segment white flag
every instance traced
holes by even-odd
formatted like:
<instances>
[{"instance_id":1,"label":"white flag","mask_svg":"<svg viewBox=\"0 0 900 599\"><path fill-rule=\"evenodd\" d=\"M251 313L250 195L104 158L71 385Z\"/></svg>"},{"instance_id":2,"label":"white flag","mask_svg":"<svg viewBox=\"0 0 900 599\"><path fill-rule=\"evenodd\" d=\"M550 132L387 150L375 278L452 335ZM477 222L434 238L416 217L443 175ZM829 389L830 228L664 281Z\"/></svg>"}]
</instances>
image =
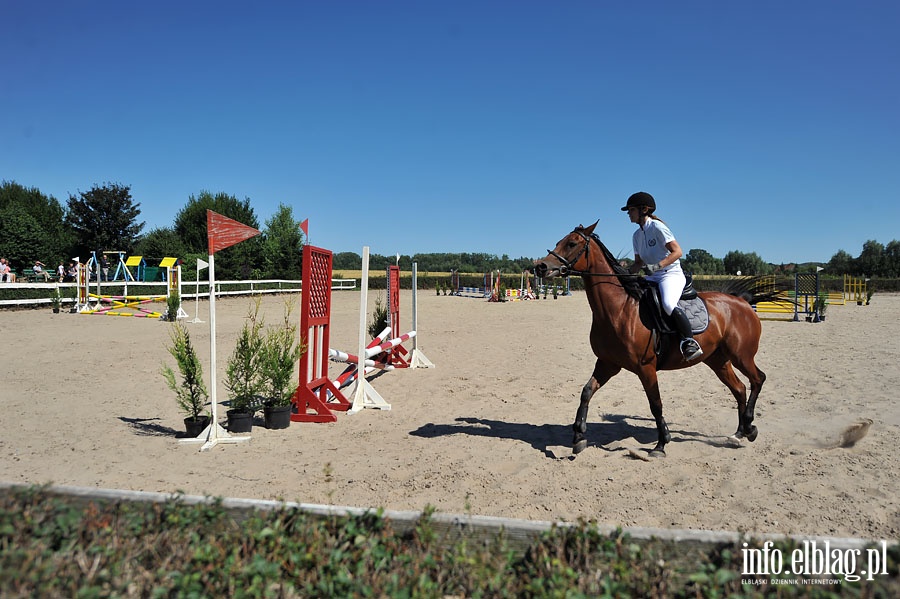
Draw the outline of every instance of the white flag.
<instances>
[{"instance_id":1,"label":"white flag","mask_svg":"<svg viewBox=\"0 0 900 599\"><path fill-rule=\"evenodd\" d=\"M198 258L197 263L197 269L199 270L207 268L209 264L205 261L201 259Z\"/></svg>"}]
</instances>

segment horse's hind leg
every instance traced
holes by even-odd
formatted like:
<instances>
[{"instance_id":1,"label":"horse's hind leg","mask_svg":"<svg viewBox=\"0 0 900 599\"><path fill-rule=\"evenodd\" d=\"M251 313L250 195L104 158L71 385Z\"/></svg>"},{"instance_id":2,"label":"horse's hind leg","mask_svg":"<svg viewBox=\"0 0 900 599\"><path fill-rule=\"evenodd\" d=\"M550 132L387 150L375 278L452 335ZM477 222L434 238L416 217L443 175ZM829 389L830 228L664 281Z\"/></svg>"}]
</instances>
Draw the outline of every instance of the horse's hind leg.
<instances>
[{"instance_id":1,"label":"horse's hind leg","mask_svg":"<svg viewBox=\"0 0 900 599\"><path fill-rule=\"evenodd\" d=\"M755 417L755 408L756 402L766 378L765 373L757 367L752 357L746 363L738 360L734 360L734 366L750 380L750 394L745 407L740 415L741 419L741 425L738 430L743 430L743 434L751 442L755 440L757 435L757 429L752 423Z\"/></svg>"},{"instance_id":2,"label":"horse's hind leg","mask_svg":"<svg viewBox=\"0 0 900 599\"><path fill-rule=\"evenodd\" d=\"M583 451L587 447L586 432L586 422L590 401L594 394L613 376L619 372L620 368L597 360L594 371L589 381L584 386L581 393L579 405L573 425L574 436L573 441L573 453L577 454Z\"/></svg>"},{"instance_id":3,"label":"horse's hind leg","mask_svg":"<svg viewBox=\"0 0 900 599\"><path fill-rule=\"evenodd\" d=\"M755 441L759 431L753 424L755 402L766 376L754 366L755 371L762 377L747 377L751 379L751 395L748 401L745 384L737 377L732 367L732 362L726 358L721 352L716 352L705 362L717 376L731 391L737 402L739 422L735 436L739 438L746 437L750 442ZM739 369L747 375L743 368Z\"/></svg>"}]
</instances>

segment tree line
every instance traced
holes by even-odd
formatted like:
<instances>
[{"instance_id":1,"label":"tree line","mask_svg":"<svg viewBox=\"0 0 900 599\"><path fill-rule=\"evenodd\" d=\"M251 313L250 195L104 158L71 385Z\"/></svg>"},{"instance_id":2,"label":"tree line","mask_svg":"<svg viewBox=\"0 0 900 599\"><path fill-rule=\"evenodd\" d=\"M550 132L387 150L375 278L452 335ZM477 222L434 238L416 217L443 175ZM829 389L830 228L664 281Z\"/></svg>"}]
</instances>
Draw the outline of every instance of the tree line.
<instances>
[{"instance_id":1,"label":"tree line","mask_svg":"<svg viewBox=\"0 0 900 599\"><path fill-rule=\"evenodd\" d=\"M405 271L411 270L412 262L417 263L417 270L421 273L446 273L457 271L463 274L480 275L491 271L500 270L506 273L521 272L533 265L533 259L525 257L513 259L506 255L498 256L487 253L417 253L412 255L384 256L377 254L370 254L369 265L371 270L382 270L391 265L397 264ZM334 270L361 270L362 255L352 252L335 253L333 262Z\"/></svg>"},{"instance_id":2,"label":"tree line","mask_svg":"<svg viewBox=\"0 0 900 599\"><path fill-rule=\"evenodd\" d=\"M69 195L64 206L55 198L13 182L4 181L0 186L0 221L4 224L0 245L0 256L6 256L16 270L31 267L37 259L52 269L59 263L67 264L76 255L84 261L94 252L122 252L127 256L142 255L148 263L167 257L181 258L186 266L184 276L189 279L198 259L208 258L207 223L207 208L261 231L261 235L216 253L216 275L221 280L276 278L297 279L301 278L301 251L304 235L293 215L291 207L280 204L274 215L261 226L249 199L240 200L231 194L204 192L189 197L184 207L177 212L171 226L154 228L144 233L145 222L140 221L140 204L132 197L130 186L114 183L95 185L88 191Z\"/></svg>"},{"instance_id":3,"label":"tree line","mask_svg":"<svg viewBox=\"0 0 900 599\"><path fill-rule=\"evenodd\" d=\"M89 191L69 195L64 204L34 187L28 188L15 182L3 181L0 185L0 254L19 272L39 260L51 268L76 256L88 257L92 252L120 251L128 255L142 255L149 261L166 257L181 258L186 266L185 279L191 278L197 259L208 257L206 209L261 230L261 235L216 253L216 275L221 280L270 279L300 279L302 270L301 257L303 233L289 206L280 203L275 213L262 227L248 197L242 200L223 192L213 193L206 191L190 196L169 227L160 227L144 232L145 223L140 220L140 204L132 197L130 186L117 183L94 184ZM765 262L756 252L730 251L721 259L702 249L690 249L682 259L685 269L696 274L789 274L812 271L821 265L827 274L890 278L900 278L900 241L894 240L885 245L870 239L856 258L841 249L826 263L786 264L777 265ZM448 272L456 270L464 274L478 274L498 270L509 273L522 271L532 266L534 259L526 257L513 258L485 253L419 253L399 256L399 266L407 271L415 261L422 272ZM339 252L334 255L334 271L361 269L362 256L352 252ZM379 270L398 262L397 257L371 254L370 269Z\"/></svg>"},{"instance_id":4,"label":"tree line","mask_svg":"<svg viewBox=\"0 0 900 599\"><path fill-rule=\"evenodd\" d=\"M900 278L900 241L892 240L886 246L874 240L869 240L864 243L861 253L855 258L844 250L838 250L827 263L777 264L767 263L755 252L746 253L738 251L730 251L721 259L715 257L704 249L691 249L682 259L683 268L695 274L722 275L735 275L739 273L743 275L791 275L795 273L814 272L820 267L824 269L824 274L839 277L846 274L851 276L891 279Z\"/></svg>"}]
</instances>

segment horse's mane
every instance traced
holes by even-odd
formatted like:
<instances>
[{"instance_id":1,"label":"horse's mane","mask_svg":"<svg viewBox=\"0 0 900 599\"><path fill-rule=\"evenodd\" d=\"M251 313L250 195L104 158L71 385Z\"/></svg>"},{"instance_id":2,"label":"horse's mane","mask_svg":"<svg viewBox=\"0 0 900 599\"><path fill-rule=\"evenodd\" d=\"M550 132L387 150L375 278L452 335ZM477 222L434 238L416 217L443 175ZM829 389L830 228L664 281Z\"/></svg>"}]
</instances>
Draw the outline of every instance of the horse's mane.
<instances>
[{"instance_id":1,"label":"horse's mane","mask_svg":"<svg viewBox=\"0 0 900 599\"><path fill-rule=\"evenodd\" d=\"M639 282L639 278L635 276L626 268L621 265L619 261L605 245L596 234L592 233L591 237L600 249L603 256L609 266L616 275L625 275L618 278L626 292L632 297L636 299L640 299L643 293L643 289Z\"/></svg>"}]
</instances>

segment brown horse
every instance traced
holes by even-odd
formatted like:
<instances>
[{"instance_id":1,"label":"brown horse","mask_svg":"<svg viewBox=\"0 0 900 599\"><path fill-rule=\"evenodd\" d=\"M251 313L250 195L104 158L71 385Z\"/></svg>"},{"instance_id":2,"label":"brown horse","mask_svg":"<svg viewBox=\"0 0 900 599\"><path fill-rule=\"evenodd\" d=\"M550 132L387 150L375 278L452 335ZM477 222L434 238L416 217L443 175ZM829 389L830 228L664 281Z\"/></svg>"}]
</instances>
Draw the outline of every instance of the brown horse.
<instances>
[{"instance_id":1,"label":"brown horse","mask_svg":"<svg viewBox=\"0 0 900 599\"><path fill-rule=\"evenodd\" d=\"M657 370L675 370L704 362L731 391L737 401L739 421L736 437L754 441L759 433L753 424L756 401L766 377L753 360L759 346L761 324L751 304L773 298L773 293L760 290L758 285L745 279L727 291L699 293L709 312L709 325L704 332L695 336L704 351L701 359L685 363L675 342L658 356L655 350L654 335L642 322L639 313L639 300L646 286L637 275L629 273L594 234L596 223L588 227L580 226L563 238L547 256L535 264L535 275L542 277L581 275L593 317L589 341L597 360L591 377L583 388L574 424L573 453L578 454L587 447L586 422L590 401L595 392L623 368L637 374L645 390L658 431L658 442L650 456L665 456L664 448L671 438L664 417L657 376ZM750 395L748 400L745 386L735 374L734 366L750 380Z\"/></svg>"}]
</instances>

